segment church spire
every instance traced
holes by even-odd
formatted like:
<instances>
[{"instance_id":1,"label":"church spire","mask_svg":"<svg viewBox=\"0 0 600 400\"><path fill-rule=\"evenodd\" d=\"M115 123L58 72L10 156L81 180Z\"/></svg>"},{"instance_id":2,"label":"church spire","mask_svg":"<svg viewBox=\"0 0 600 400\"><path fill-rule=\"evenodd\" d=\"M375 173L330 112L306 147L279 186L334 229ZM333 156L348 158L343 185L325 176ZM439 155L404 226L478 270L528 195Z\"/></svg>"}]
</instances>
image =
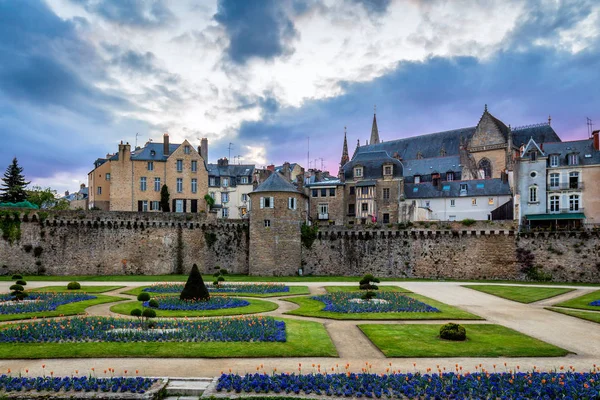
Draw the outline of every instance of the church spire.
<instances>
[{"instance_id":1,"label":"church spire","mask_svg":"<svg viewBox=\"0 0 600 400\"><path fill-rule=\"evenodd\" d=\"M374 109L374 114L371 134L369 142L371 144L376 144L380 143L378 130L376 118L376 105Z\"/></svg>"},{"instance_id":2,"label":"church spire","mask_svg":"<svg viewBox=\"0 0 600 400\"><path fill-rule=\"evenodd\" d=\"M344 139L342 157L341 156L340 166L343 167L349 160L348 148L347 141L347 136L346 127L344 127Z\"/></svg>"}]
</instances>

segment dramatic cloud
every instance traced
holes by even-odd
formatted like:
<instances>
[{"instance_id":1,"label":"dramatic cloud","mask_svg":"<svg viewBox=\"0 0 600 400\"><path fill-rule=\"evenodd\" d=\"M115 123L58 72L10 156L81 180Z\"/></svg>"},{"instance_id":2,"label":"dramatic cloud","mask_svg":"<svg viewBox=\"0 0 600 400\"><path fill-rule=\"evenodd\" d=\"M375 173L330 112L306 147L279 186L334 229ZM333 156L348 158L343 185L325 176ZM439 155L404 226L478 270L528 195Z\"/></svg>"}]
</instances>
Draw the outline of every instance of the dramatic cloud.
<instances>
[{"instance_id":1,"label":"dramatic cloud","mask_svg":"<svg viewBox=\"0 0 600 400\"><path fill-rule=\"evenodd\" d=\"M72 0L73 2L82 6L90 13L95 13L110 22L121 25L143 28L155 28L160 27L172 21L174 16L163 0L158 0Z\"/></svg>"},{"instance_id":2,"label":"dramatic cloud","mask_svg":"<svg viewBox=\"0 0 600 400\"><path fill-rule=\"evenodd\" d=\"M293 23L287 13L286 6L287 2L276 0L263 0L258 2L231 0L219 0L218 12L214 16L215 20L225 27L230 41L227 51L228 56L233 62L242 64L254 57L269 59L293 52L290 42L297 34Z\"/></svg>"}]
</instances>

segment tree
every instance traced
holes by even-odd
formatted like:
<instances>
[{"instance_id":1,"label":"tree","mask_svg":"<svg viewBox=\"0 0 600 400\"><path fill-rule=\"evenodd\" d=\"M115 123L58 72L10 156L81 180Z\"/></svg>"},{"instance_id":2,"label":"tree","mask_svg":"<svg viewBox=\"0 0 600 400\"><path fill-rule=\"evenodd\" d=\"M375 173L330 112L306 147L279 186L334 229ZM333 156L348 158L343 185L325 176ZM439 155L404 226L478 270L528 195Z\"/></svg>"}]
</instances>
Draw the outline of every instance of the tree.
<instances>
[{"instance_id":1,"label":"tree","mask_svg":"<svg viewBox=\"0 0 600 400\"><path fill-rule=\"evenodd\" d=\"M183 290L180 295L180 299L183 300L207 301L210 299L210 295L205 285L201 275L198 268L196 264L193 264L190 274Z\"/></svg>"},{"instance_id":2,"label":"tree","mask_svg":"<svg viewBox=\"0 0 600 400\"><path fill-rule=\"evenodd\" d=\"M170 196L168 188L166 184L162 186L161 190L161 194L160 207L163 212L169 212L170 210L170 203L169 205Z\"/></svg>"},{"instance_id":3,"label":"tree","mask_svg":"<svg viewBox=\"0 0 600 400\"><path fill-rule=\"evenodd\" d=\"M27 193L27 200L33 204L37 205L40 209L45 208L50 208L54 207L57 201L56 198L56 191L49 187L44 189L39 186L33 186L32 189L26 191Z\"/></svg>"},{"instance_id":4,"label":"tree","mask_svg":"<svg viewBox=\"0 0 600 400\"><path fill-rule=\"evenodd\" d=\"M211 208L214 206L215 202L214 198L208 194L207 193L204 197L204 198L206 202L210 209Z\"/></svg>"},{"instance_id":5,"label":"tree","mask_svg":"<svg viewBox=\"0 0 600 400\"><path fill-rule=\"evenodd\" d=\"M27 200L27 194L24 188L31 182L26 182L22 173L24 169L18 165L16 156L8 167L4 175L2 187L0 191L3 192L0 196L0 201L11 203L18 203Z\"/></svg>"}]
</instances>

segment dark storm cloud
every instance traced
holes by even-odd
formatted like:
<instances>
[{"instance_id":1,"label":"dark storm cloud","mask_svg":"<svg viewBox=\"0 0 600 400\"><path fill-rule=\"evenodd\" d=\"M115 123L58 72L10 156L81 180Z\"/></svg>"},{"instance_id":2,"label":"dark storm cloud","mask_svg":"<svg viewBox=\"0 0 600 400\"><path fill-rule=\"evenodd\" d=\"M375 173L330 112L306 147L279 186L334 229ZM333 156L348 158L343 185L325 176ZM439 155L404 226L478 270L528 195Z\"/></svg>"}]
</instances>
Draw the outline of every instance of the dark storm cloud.
<instances>
[{"instance_id":1,"label":"dark storm cloud","mask_svg":"<svg viewBox=\"0 0 600 400\"><path fill-rule=\"evenodd\" d=\"M141 28L154 28L161 27L171 22L175 17L163 0L71 0L71 1L84 7L88 12L96 14L108 21L116 24Z\"/></svg>"},{"instance_id":2,"label":"dark storm cloud","mask_svg":"<svg viewBox=\"0 0 600 400\"><path fill-rule=\"evenodd\" d=\"M289 15L290 10L302 10L301 1L291 7L288 1L270 0L263 0L258 2L231 0L220 0L217 12L213 18L224 27L229 38L230 42L227 52L228 57L236 64L243 64L252 58L271 59L292 52L291 40L298 34Z\"/></svg>"}]
</instances>

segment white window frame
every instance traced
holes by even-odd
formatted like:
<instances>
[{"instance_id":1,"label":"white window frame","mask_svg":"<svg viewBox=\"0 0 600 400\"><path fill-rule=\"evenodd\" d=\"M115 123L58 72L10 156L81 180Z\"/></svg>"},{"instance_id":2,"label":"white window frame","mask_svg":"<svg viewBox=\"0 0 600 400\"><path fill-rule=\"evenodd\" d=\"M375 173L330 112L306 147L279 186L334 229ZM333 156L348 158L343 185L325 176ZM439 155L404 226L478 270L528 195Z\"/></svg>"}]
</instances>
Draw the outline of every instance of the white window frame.
<instances>
[{"instance_id":1,"label":"white window frame","mask_svg":"<svg viewBox=\"0 0 600 400\"><path fill-rule=\"evenodd\" d=\"M550 212L560 212L560 196L558 195L553 195L549 197L549 200Z\"/></svg>"},{"instance_id":2,"label":"white window frame","mask_svg":"<svg viewBox=\"0 0 600 400\"><path fill-rule=\"evenodd\" d=\"M383 188L382 191L382 197L384 200L388 200L390 199L390 195L391 193L390 188ZM387 192L387 197L386 195Z\"/></svg>"},{"instance_id":3,"label":"white window frame","mask_svg":"<svg viewBox=\"0 0 600 400\"><path fill-rule=\"evenodd\" d=\"M558 173L551 173L550 176L550 181L549 183L551 188L558 188L560 185L560 174Z\"/></svg>"},{"instance_id":4,"label":"white window frame","mask_svg":"<svg viewBox=\"0 0 600 400\"><path fill-rule=\"evenodd\" d=\"M215 177L209 177L209 186L216 186L216 181Z\"/></svg>"},{"instance_id":5,"label":"white window frame","mask_svg":"<svg viewBox=\"0 0 600 400\"><path fill-rule=\"evenodd\" d=\"M271 220L269 219L265 219L264 222L264 227L267 228L271 227Z\"/></svg>"},{"instance_id":6,"label":"white window frame","mask_svg":"<svg viewBox=\"0 0 600 400\"><path fill-rule=\"evenodd\" d=\"M383 173L386 177L387 176L393 175L393 166L391 165L384 165L383 168ZM388 171L389 168L389 173Z\"/></svg>"},{"instance_id":7,"label":"white window frame","mask_svg":"<svg viewBox=\"0 0 600 400\"><path fill-rule=\"evenodd\" d=\"M528 202L531 203L539 203L538 188L537 186L530 186L529 189L529 193Z\"/></svg>"},{"instance_id":8,"label":"white window frame","mask_svg":"<svg viewBox=\"0 0 600 400\"><path fill-rule=\"evenodd\" d=\"M361 167L357 167L355 168L354 169L354 177L359 178L363 177L363 168Z\"/></svg>"},{"instance_id":9,"label":"white window frame","mask_svg":"<svg viewBox=\"0 0 600 400\"><path fill-rule=\"evenodd\" d=\"M248 200L248 195L246 193L242 193L241 196L241 201L243 202L247 202Z\"/></svg>"},{"instance_id":10,"label":"white window frame","mask_svg":"<svg viewBox=\"0 0 600 400\"><path fill-rule=\"evenodd\" d=\"M272 197L260 197L260 207L261 209L266 208L274 208L274 198Z\"/></svg>"},{"instance_id":11,"label":"white window frame","mask_svg":"<svg viewBox=\"0 0 600 400\"><path fill-rule=\"evenodd\" d=\"M154 180L154 190L155 192L159 192L161 189L161 178L159 177L155 177Z\"/></svg>"},{"instance_id":12,"label":"white window frame","mask_svg":"<svg viewBox=\"0 0 600 400\"><path fill-rule=\"evenodd\" d=\"M297 199L293 197L289 197L288 200L288 209L292 210L296 210L297 208Z\"/></svg>"},{"instance_id":13,"label":"white window frame","mask_svg":"<svg viewBox=\"0 0 600 400\"><path fill-rule=\"evenodd\" d=\"M221 195L221 203L228 203L229 201L229 193L227 192L222 192Z\"/></svg>"},{"instance_id":14,"label":"white window frame","mask_svg":"<svg viewBox=\"0 0 600 400\"><path fill-rule=\"evenodd\" d=\"M451 199L450 202L450 207L455 207L455 199Z\"/></svg>"},{"instance_id":15,"label":"white window frame","mask_svg":"<svg viewBox=\"0 0 600 400\"><path fill-rule=\"evenodd\" d=\"M102 195L102 188L103 187L99 186L97 188L97 195Z\"/></svg>"},{"instance_id":16,"label":"white window frame","mask_svg":"<svg viewBox=\"0 0 600 400\"><path fill-rule=\"evenodd\" d=\"M222 178L221 181L222 187L228 187L229 185L229 178Z\"/></svg>"},{"instance_id":17,"label":"white window frame","mask_svg":"<svg viewBox=\"0 0 600 400\"><path fill-rule=\"evenodd\" d=\"M240 179L240 183L243 184L248 184L248 177L246 176L242 176Z\"/></svg>"},{"instance_id":18,"label":"white window frame","mask_svg":"<svg viewBox=\"0 0 600 400\"><path fill-rule=\"evenodd\" d=\"M454 181L454 172L450 171L451 172L447 172L446 176L446 180L449 181Z\"/></svg>"},{"instance_id":19,"label":"white window frame","mask_svg":"<svg viewBox=\"0 0 600 400\"><path fill-rule=\"evenodd\" d=\"M151 201L150 206L151 211L159 211L160 209L160 202L158 201Z\"/></svg>"},{"instance_id":20,"label":"white window frame","mask_svg":"<svg viewBox=\"0 0 600 400\"><path fill-rule=\"evenodd\" d=\"M223 207L222 210L222 217L224 218L228 218L229 216L229 208L225 207Z\"/></svg>"},{"instance_id":21,"label":"white window frame","mask_svg":"<svg viewBox=\"0 0 600 400\"><path fill-rule=\"evenodd\" d=\"M578 211L582 208L581 205L581 199L580 195L576 194L572 194L574 195L569 195L569 211Z\"/></svg>"},{"instance_id":22,"label":"white window frame","mask_svg":"<svg viewBox=\"0 0 600 400\"><path fill-rule=\"evenodd\" d=\"M148 212L148 206L149 208L148 200L143 200L142 203L142 211L144 212Z\"/></svg>"},{"instance_id":23,"label":"white window frame","mask_svg":"<svg viewBox=\"0 0 600 400\"><path fill-rule=\"evenodd\" d=\"M419 184L421 181L421 176L419 175L414 175L414 182L415 184Z\"/></svg>"},{"instance_id":24,"label":"white window frame","mask_svg":"<svg viewBox=\"0 0 600 400\"><path fill-rule=\"evenodd\" d=\"M197 193L197 180L196 178L192 178L191 181L191 192L193 193Z\"/></svg>"},{"instance_id":25,"label":"white window frame","mask_svg":"<svg viewBox=\"0 0 600 400\"><path fill-rule=\"evenodd\" d=\"M190 154L190 152L191 150L189 145L185 145L184 148L184 154Z\"/></svg>"},{"instance_id":26,"label":"white window frame","mask_svg":"<svg viewBox=\"0 0 600 400\"><path fill-rule=\"evenodd\" d=\"M550 155L550 167L558 167L559 165L559 156L557 155Z\"/></svg>"},{"instance_id":27,"label":"white window frame","mask_svg":"<svg viewBox=\"0 0 600 400\"><path fill-rule=\"evenodd\" d=\"M182 193L183 191L183 179L181 178L177 178L176 183L176 187L177 193Z\"/></svg>"},{"instance_id":28,"label":"white window frame","mask_svg":"<svg viewBox=\"0 0 600 400\"><path fill-rule=\"evenodd\" d=\"M145 177L140 177L140 190L142 191L146 191L147 189L147 178Z\"/></svg>"},{"instance_id":29,"label":"white window frame","mask_svg":"<svg viewBox=\"0 0 600 400\"><path fill-rule=\"evenodd\" d=\"M577 154L569 154L568 157L569 162L567 163L570 165L579 165L579 159Z\"/></svg>"},{"instance_id":30,"label":"white window frame","mask_svg":"<svg viewBox=\"0 0 600 400\"><path fill-rule=\"evenodd\" d=\"M106 181L110 181L111 175L110 173L106 173L105 175L105 179Z\"/></svg>"}]
</instances>

